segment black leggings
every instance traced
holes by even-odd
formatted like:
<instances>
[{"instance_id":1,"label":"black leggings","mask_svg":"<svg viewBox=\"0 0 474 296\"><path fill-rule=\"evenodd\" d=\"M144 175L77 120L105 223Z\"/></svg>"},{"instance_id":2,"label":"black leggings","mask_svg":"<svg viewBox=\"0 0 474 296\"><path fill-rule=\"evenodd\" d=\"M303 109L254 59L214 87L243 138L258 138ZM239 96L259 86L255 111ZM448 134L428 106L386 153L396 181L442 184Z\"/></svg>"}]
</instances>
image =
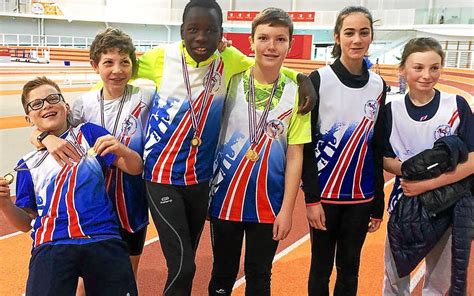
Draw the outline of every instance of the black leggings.
<instances>
[{"instance_id":1,"label":"black leggings","mask_svg":"<svg viewBox=\"0 0 474 296\"><path fill-rule=\"evenodd\" d=\"M168 275L163 294L177 296L185 295L186 296L191 295L192 283L196 269L195 262L195 257L196 251L207 214L209 198L209 184L206 182L200 184L188 186L181 186L162 184L147 182L147 193L151 214L160 239L160 243L166 260L168 271Z\"/></svg>"},{"instance_id":2,"label":"black leggings","mask_svg":"<svg viewBox=\"0 0 474 296\"><path fill-rule=\"evenodd\" d=\"M311 265L308 286L308 295L313 296L325 296L329 295L329 281L334 262L334 257L336 257L336 264L337 276L334 293L334 296L346 295L351 296L357 294L358 280L358 276L361 250L366 237L370 218L371 202L360 204L323 204L326 220L326 225L327 231L322 231L311 227L312 252Z\"/></svg>"},{"instance_id":3,"label":"black leggings","mask_svg":"<svg viewBox=\"0 0 474 296\"><path fill-rule=\"evenodd\" d=\"M211 280L208 287L209 295L223 296L224 295L231 295L232 291L239 269L241 252L244 235L245 232L245 259L244 266L246 281L246 286L245 295L258 296L270 296L271 275L272 263L279 242L272 239L273 224L267 224L244 222L237 222L221 220L215 218L211 218L211 235L214 260Z\"/></svg>"}]
</instances>

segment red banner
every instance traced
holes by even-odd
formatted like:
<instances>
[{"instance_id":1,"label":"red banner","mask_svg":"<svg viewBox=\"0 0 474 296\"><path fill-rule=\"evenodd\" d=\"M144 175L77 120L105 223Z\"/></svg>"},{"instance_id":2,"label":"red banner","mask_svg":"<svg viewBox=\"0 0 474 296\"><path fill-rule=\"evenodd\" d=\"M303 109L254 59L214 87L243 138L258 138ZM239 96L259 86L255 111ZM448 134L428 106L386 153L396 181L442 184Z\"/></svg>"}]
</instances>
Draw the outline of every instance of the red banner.
<instances>
[{"instance_id":1,"label":"red banner","mask_svg":"<svg viewBox=\"0 0 474 296\"><path fill-rule=\"evenodd\" d=\"M314 12L291 12L287 13L289 14L293 21L294 22L314 22L315 20L315 16Z\"/></svg>"},{"instance_id":2,"label":"red banner","mask_svg":"<svg viewBox=\"0 0 474 296\"><path fill-rule=\"evenodd\" d=\"M228 11L227 14L227 21L252 21L259 12L257 11ZM315 20L315 16L314 12L288 12L294 23L295 22L314 22Z\"/></svg>"},{"instance_id":3,"label":"red banner","mask_svg":"<svg viewBox=\"0 0 474 296\"><path fill-rule=\"evenodd\" d=\"M259 12L245 11L228 11L227 14L227 20L230 21L252 21Z\"/></svg>"}]
</instances>

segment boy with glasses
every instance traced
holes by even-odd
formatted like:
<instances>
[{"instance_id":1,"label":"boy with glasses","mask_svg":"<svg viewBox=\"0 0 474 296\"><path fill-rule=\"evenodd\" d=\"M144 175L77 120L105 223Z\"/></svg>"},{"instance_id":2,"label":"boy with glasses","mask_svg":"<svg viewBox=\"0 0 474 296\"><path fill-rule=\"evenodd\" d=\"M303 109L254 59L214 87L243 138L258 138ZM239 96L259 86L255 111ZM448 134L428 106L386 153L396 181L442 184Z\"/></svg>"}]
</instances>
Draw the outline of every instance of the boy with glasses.
<instances>
[{"instance_id":1,"label":"boy with glasses","mask_svg":"<svg viewBox=\"0 0 474 296\"><path fill-rule=\"evenodd\" d=\"M26 120L36 126L42 133L37 137L40 142L46 135L52 134L67 140L81 157L80 161L62 166L45 150L35 150L22 158L15 169L17 173L16 203L10 200L9 184L13 181L13 174L0 177L0 210L13 226L19 230L26 232L32 230L33 246L25 295L75 295L78 277L84 278L86 294L95 295L137 295L137 288L126 249L125 244L121 241L116 216L106 192L104 170L113 164L131 175L141 174L143 166L139 155L119 142L104 129L92 124L83 124L73 128L67 120L69 106L64 100L57 84L45 77L39 77L25 84L22 95L22 103L26 114Z\"/></svg>"}]
</instances>

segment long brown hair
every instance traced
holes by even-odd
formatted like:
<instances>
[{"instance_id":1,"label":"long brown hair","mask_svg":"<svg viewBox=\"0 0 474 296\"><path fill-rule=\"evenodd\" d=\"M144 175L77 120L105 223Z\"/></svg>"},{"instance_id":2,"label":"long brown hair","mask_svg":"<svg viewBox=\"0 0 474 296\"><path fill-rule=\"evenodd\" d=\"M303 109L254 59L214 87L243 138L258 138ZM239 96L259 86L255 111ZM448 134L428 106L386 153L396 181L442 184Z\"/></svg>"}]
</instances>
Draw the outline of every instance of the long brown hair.
<instances>
[{"instance_id":1,"label":"long brown hair","mask_svg":"<svg viewBox=\"0 0 474 296\"><path fill-rule=\"evenodd\" d=\"M373 18L370 12L367 8L360 6L348 6L341 10L338 15L336 21L334 29L334 33L339 36L341 31L344 19L349 15L355 13L360 13L362 14L369 20L371 29L371 34L372 40L374 35L373 26L373 22L374 24ZM336 43L333 48L332 52L332 56L335 58L339 58L341 55L341 45Z\"/></svg>"}]
</instances>

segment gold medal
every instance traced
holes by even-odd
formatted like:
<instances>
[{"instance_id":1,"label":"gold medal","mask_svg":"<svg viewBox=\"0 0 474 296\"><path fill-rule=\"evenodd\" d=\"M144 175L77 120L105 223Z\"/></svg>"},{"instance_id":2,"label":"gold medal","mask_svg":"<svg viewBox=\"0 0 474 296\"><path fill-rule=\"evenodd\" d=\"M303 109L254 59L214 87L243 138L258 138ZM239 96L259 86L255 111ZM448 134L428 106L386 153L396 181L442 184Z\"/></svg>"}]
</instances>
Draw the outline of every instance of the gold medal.
<instances>
[{"instance_id":1,"label":"gold medal","mask_svg":"<svg viewBox=\"0 0 474 296\"><path fill-rule=\"evenodd\" d=\"M14 176L10 173L9 173L5 175L4 178L8 183L8 184L12 184L12 183L14 180Z\"/></svg>"},{"instance_id":2,"label":"gold medal","mask_svg":"<svg viewBox=\"0 0 474 296\"><path fill-rule=\"evenodd\" d=\"M247 151L245 155L247 159L253 162L255 162L259 159L259 155L258 152L252 149L251 149L247 150Z\"/></svg>"},{"instance_id":3,"label":"gold medal","mask_svg":"<svg viewBox=\"0 0 474 296\"><path fill-rule=\"evenodd\" d=\"M97 155L96 150L95 152L94 148L90 148L87 153L88 155L92 157L96 157Z\"/></svg>"},{"instance_id":4,"label":"gold medal","mask_svg":"<svg viewBox=\"0 0 474 296\"><path fill-rule=\"evenodd\" d=\"M196 147L200 146L202 142L200 138L196 136L195 135L191 141L191 145L192 147Z\"/></svg>"}]
</instances>

